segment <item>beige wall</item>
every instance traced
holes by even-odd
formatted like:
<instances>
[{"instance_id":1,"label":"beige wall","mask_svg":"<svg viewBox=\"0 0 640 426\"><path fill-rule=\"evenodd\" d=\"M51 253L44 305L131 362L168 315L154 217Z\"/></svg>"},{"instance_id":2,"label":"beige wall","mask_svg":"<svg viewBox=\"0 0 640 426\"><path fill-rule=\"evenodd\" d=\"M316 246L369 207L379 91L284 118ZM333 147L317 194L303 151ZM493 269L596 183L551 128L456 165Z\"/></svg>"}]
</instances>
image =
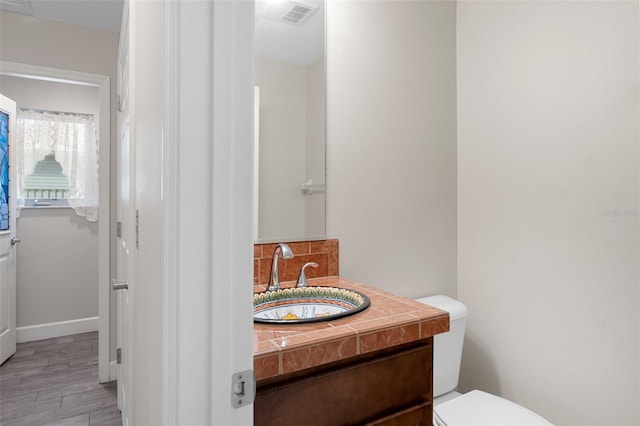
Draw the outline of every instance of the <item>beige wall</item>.
<instances>
[{"instance_id":1,"label":"beige wall","mask_svg":"<svg viewBox=\"0 0 640 426\"><path fill-rule=\"evenodd\" d=\"M638 1L564 2L463 1L458 3L458 133L459 297L469 308L461 381L462 391L478 388L503 395L541 414L557 425L630 425L639 423L639 274L638 173L639 18Z\"/></svg>"},{"instance_id":2,"label":"beige wall","mask_svg":"<svg viewBox=\"0 0 640 426\"><path fill-rule=\"evenodd\" d=\"M327 114L327 234L340 240L340 275L410 297L415 297L438 293L456 296L456 112L455 3L425 1L331 2L327 5Z\"/></svg>"},{"instance_id":3,"label":"beige wall","mask_svg":"<svg viewBox=\"0 0 640 426\"><path fill-rule=\"evenodd\" d=\"M36 209L24 208L17 222L17 236L22 240L18 246L17 269L17 328L97 317L98 311L98 225L76 215L72 209ZM30 108L93 114L98 118L98 88L14 77L0 76L0 92L16 101L18 108Z\"/></svg>"},{"instance_id":4,"label":"beige wall","mask_svg":"<svg viewBox=\"0 0 640 426\"><path fill-rule=\"evenodd\" d=\"M256 57L254 61L255 83L259 88L260 113L259 119L259 211L258 236L260 240L291 240L321 236L325 235L325 198L322 192L306 196L301 190L301 185L311 178L314 184L325 183L325 75L323 58L307 66L302 66Z\"/></svg>"},{"instance_id":5,"label":"beige wall","mask_svg":"<svg viewBox=\"0 0 640 426\"><path fill-rule=\"evenodd\" d=\"M98 316L98 234L97 223L91 223L80 217L70 208L56 209L23 209L17 224L17 234L21 240L18 250L17 263L17 327L45 325L56 322L87 319Z\"/></svg>"},{"instance_id":6,"label":"beige wall","mask_svg":"<svg viewBox=\"0 0 640 426\"><path fill-rule=\"evenodd\" d=\"M306 81L306 162L305 179L311 179L314 184L325 184L326 146L326 88L325 59L321 58L308 66L306 72L307 76ZM320 191L305 196L305 235L311 237L324 236L326 232L326 200L325 193Z\"/></svg>"},{"instance_id":7,"label":"beige wall","mask_svg":"<svg viewBox=\"0 0 640 426\"><path fill-rule=\"evenodd\" d=\"M260 155L258 238L265 240L288 237L305 236L305 198L299 186L305 182L306 96L306 68L261 58L255 58L255 83L260 89L259 137Z\"/></svg>"},{"instance_id":8,"label":"beige wall","mask_svg":"<svg viewBox=\"0 0 640 426\"><path fill-rule=\"evenodd\" d=\"M116 127L117 121L116 104L116 62L118 42L118 34L76 25L39 19L33 17L2 11L0 15L0 56L2 60L41 66L106 75L111 77L111 164L116 164ZM112 297L112 321L110 329L111 337L112 359L115 352L115 297ZM111 263L110 267L111 277L115 276L115 233L111 232L112 238L110 243ZM116 176L113 172L110 188L111 200L115 200L116 192ZM111 202L111 229L115 229L115 202Z\"/></svg>"},{"instance_id":9,"label":"beige wall","mask_svg":"<svg viewBox=\"0 0 640 426\"><path fill-rule=\"evenodd\" d=\"M0 89L3 93L16 101L18 108L30 108L66 112L94 114L96 122L95 128L99 129L99 108L98 101L99 97L98 88L80 85L55 82L0 75Z\"/></svg>"}]
</instances>

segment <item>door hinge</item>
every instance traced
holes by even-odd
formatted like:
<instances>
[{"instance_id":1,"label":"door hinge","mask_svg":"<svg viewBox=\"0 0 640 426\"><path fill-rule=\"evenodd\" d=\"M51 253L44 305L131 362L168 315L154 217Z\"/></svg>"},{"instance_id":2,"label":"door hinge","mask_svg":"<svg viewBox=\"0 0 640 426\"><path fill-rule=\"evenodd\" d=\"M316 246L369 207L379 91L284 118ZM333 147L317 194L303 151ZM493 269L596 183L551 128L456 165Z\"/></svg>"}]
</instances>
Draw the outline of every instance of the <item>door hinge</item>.
<instances>
[{"instance_id":1,"label":"door hinge","mask_svg":"<svg viewBox=\"0 0 640 426\"><path fill-rule=\"evenodd\" d=\"M117 106L118 112L122 112L121 98L120 95L117 95Z\"/></svg>"},{"instance_id":2,"label":"door hinge","mask_svg":"<svg viewBox=\"0 0 640 426\"><path fill-rule=\"evenodd\" d=\"M122 223L123 222L119 221L117 223L116 233L118 238L122 238Z\"/></svg>"},{"instance_id":3,"label":"door hinge","mask_svg":"<svg viewBox=\"0 0 640 426\"><path fill-rule=\"evenodd\" d=\"M135 230L135 239L136 249L139 249L139 210L136 210Z\"/></svg>"},{"instance_id":4,"label":"door hinge","mask_svg":"<svg viewBox=\"0 0 640 426\"><path fill-rule=\"evenodd\" d=\"M116 350L116 362L117 364L121 364L122 358L122 350L119 346Z\"/></svg>"},{"instance_id":5,"label":"door hinge","mask_svg":"<svg viewBox=\"0 0 640 426\"><path fill-rule=\"evenodd\" d=\"M231 396L231 403L234 408L238 408L253 403L255 399L255 394L256 384L253 370L246 370L238 373L234 373L232 377Z\"/></svg>"}]
</instances>

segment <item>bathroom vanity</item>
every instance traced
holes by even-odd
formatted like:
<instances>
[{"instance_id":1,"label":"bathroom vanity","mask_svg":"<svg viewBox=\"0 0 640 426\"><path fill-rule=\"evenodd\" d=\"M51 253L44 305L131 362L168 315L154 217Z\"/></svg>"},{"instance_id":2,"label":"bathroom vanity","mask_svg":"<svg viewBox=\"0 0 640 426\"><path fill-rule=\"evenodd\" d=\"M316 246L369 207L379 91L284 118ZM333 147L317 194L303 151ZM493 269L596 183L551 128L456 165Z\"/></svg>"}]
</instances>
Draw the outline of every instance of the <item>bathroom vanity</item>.
<instances>
[{"instance_id":1,"label":"bathroom vanity","mask_svg":"<svg viewBox=\"0 0 640 426\"><path fill-rule=\"evenodd\" d=\"M358 291L368 296L371 301L369 309L351 316L331 321L308 324L254 324L254 369L257 381L254 425L349 425L356 424L379 425L432 425L432 353L433 335L449 330L449 317L446 312L375 288L337 277L310 279L308 285L340 287ZM255 286L256 291L264 291L264 286ZM295 285L292 281L282 286Z\"/></svg>"}]
</instances>

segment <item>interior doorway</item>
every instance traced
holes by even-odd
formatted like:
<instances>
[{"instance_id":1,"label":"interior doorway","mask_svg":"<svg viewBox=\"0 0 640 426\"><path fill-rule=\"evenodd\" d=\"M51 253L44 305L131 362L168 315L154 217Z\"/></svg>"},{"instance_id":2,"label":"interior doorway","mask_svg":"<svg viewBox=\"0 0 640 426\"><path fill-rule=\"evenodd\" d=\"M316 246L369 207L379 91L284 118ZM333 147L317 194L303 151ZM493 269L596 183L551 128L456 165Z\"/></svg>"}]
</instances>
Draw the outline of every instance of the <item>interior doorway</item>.
<instances>
[{"instance_id":1,"label":"interior doorway","mask_svg":"<svg viewBox=\"0 0 640 426\"><path fill-rule=\"evenodd\" d=\"M85 234L93 232L97 234L97 246L94 253L97 258L97 291L97 317L88 317L70 321L56 321L46 324L21 327L18 320L18 340L36 340L43 338L94 330L98 330L98 347L99 381L104 382L115 380L115 364L110 362L112 349L110 334L110 274L110 225L111 219L110 210L110 157L111 153L110 134L110 83L109 76L0 61L0 75L12 79L20 79L23 83L31 81L34 85L42 83L56 83L66 85L70 90L92 90L96 92L95 100L98 119L96 123L99 151L98 161L99 205L98 212L99 220L92 226L80 217L70 216L74 212L58 212L48 215L80 228L84 228ZM33 105L20 105L18 99L18 107L33 107ZM84 266L79 262L76 266L79 270ZM40 229L36 232L46 232L46 229ZM62 112L83 112L81 111L66 111Z\"/></svg>"}]
</instances>

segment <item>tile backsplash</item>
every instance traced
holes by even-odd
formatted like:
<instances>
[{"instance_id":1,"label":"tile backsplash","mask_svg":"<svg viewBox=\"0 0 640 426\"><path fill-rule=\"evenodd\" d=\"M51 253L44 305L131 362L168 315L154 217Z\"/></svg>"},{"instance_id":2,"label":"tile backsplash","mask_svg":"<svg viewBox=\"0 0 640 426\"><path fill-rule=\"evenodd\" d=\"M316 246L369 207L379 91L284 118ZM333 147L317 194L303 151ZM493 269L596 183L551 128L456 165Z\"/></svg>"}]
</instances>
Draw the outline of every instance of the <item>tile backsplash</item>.
<instances>
[{"instance_id":1,"label":"tile backsplash","mask_svg":"<svg viewBox=\"0 0 640 426\"><path fill-rule=\"evenodd\" d=\"M279 265L280 278L281 282L296 280L302 266L308 262L315 262L319 265L318 268L308 267L305 271L307 277L311 278L333 276L339 275L339 247L337 238L328 240L293 242L285 242L290 248L295 256L291 259L283 260L280 258ZM273 252L277 244L273 243L266 244L254 244L254 284L268 284Z\"/></svg>"}]
</instances>

